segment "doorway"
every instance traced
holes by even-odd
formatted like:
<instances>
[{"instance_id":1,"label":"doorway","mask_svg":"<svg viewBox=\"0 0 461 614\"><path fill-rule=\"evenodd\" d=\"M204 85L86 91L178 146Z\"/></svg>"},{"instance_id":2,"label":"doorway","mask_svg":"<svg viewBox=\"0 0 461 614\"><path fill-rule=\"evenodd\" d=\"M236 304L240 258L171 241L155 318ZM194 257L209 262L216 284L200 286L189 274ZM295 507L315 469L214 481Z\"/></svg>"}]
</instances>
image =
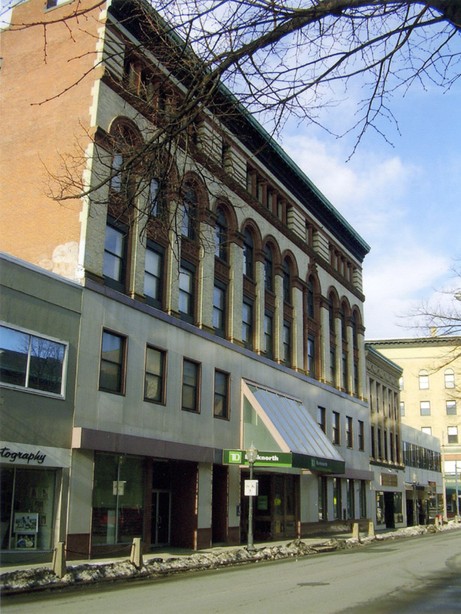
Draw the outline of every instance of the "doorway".
<instances>
[{"instance_id":1,"label":"doorway","mask_svg":"<svg viewBox=\"0 0 461 614\"><path fill-rule=\"evenodd\" d=\"M154 489L152 492L151 540L154 547L170 544L171 505L171 492L166 490L158 490Z\"/></svg>"}]
</instances>

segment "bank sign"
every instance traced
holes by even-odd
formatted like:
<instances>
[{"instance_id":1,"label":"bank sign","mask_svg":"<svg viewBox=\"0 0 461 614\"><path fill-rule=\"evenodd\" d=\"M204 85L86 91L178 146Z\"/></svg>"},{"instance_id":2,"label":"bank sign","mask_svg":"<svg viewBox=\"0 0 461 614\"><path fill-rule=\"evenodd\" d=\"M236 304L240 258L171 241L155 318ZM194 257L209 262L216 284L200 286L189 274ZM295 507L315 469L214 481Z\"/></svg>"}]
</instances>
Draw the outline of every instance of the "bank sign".
<instances>
[{"instance_id":1,"label":"bank sign","mask_svg":"<svg viewBox=\"0 0 461 614\"><path fill-rule=\"evenodd\" d=\"M254 466L265 467L292 467L292 453L258 451ZM247 455L245 450L223 450L223 464L230 465L249 465Z\"/></svg>"}]
</instances>

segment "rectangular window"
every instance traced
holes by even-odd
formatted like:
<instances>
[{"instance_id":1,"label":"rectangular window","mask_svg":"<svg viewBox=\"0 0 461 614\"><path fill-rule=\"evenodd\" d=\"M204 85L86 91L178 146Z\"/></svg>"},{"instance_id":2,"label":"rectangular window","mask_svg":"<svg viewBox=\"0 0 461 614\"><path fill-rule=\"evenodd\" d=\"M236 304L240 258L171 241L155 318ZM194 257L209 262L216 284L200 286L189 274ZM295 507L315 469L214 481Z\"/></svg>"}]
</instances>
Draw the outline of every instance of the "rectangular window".
<instances>
[{"instance_id":1,"label":"rectangular window","mask_svg":"<svg viewBox=\"0 0 461 614\"><path fill-rule=\"evenodd\" d=\"M147 346L146 351L145 377L144 394L144 400L160 403L165 403L165 352L149 346Z\"/></svg>"},{"instance_id":2,"label":"rectangular window","mask_svg":"<svg viewBox=\"0 0 461 614\"><path fill-rule=\"evenodd\" d=\"M286 321L283 323L282 338L282 346L283 354L282 358L284 363L287 365L291 365L291 323Z\"/></svg>"},{"instance_id":3,"label":"rectangular window","mask_svg":"<svg viewBox=\"0 0 461 614\"><path fill-rule=\"evenodd\" d=\"M106 331L103 331L101 354L100 369L99 388L104 391L123 394L124 390L124 374L126 346L126 338L117 334Z\"/></svg>"},{"instance_id":4,"label":"rectangular window","mask_svg":"<svg viewBox=\"0 0 461 614\"><path fill-rule=\"evenodd\" d=\"M221 284L215 284L213 291L213 327L217 335L225 337L226 333L226 288Z\"/></svg>"},{"instance_id":5,"label":"rectangular window","mask_svg":"<svg viewBox=\"0 0 461 614\"><path fill-rule=\"evenodd\" d=\"M337 412L333 412L332 415L332 440L334 444L340 445L340 414Z\"/></svg>"},{"instance_id":6,"label":"rectangular window","mask_svg":"<svg viewBox=\"0 0 461 614\"><path fill-rule=\"evenodd\" d=\"M456 426L448 426L447 428L448 444L457 444L458 442L458 427Z\"/></svg>"},{"instance_id":7,"label":"rectangular window","mask_svg":"<svg viewBox=\"0 0 461 614\"><path fill-rule=\"evenodd\" d=\"M352 417L348 416L346 416L346 444L348 448L353 448L353 421Z\"/></svg>"},{"instance_id":8,"label":"rectangular window","mask_svg":"<svg viewBox=\"0 0 461 614\"><path fill-rule=\"evenodd\" d=\"M449 400L447 401L446 402L446 414L449 415L456 415L457 413L457 408L456 401L454 400Z\"/></svg>"},{"instance_id":9,"label":"rectangular window","mask_svg":"<svg viewBox=\"0 0 461 614\"><path fill-rule=\"evenodd\" d=\"M253 349L253 303L245 300L242 305L242 342L246 348Z\"/></svg>"},{"instance_id":10,"label":"rectangular window","mask_svg":"<svg viewBox=\"0 0 461 614\"><path fill-rule=\"evenodd\" d=\"M364 436L364 422L360 420L358 422L358 447L360 451L363 451L365 447Z\"/></svg>"},{"instance_id":11,"label":"rectangular window","mask_svg":"<svg viewBox=\"0 0 461 614\"><path fill-rule=\"evenodd\" d=\"M112 285L118 289L123 289L123 285L125 280L126 262L126 231L108 224L106 228L104 251L103 274L105 279Z\"/></svg>"},{"instance_id":12,"label":"rectangular window","mask_svg":"<svg viewBox=\"0 0 461 614\"><path fill-rule=\"evenodd\" d=\"M402 400L400 403L400 416L403 417L405 416L405 404Z\"/></svg>"},{"instance_id":13,"label":"rectangular window","mask_svg":"<svg viewBox=\"0 0 461 614\"><path fill-rule=\"evenodd\" d=\"M162 305L163 285L164 257L163 249L158 246L149 246L149 243L145 253L144 293L147 301L159 307Z\"/></svg>"},{"instance_id":14,"label":"rectangular window","mask_svg":"<svg viewBox=\"0 0 461 614\"><path fill-rule=\"evenodd\" d=\"M185 359L184 358L183 365L182 403L182 409L188 411L199 412L199 395L200 373L200 366L198 363Z\"/></svg>"},{"instance_id":15,"label":"rectangular window","mask_svg":"<svg viewBox=\"0 0 461 614\"><path fill-rule=\"evenodd\" d=\"M419 373L419 389L423 390L425 389L429 389L429 375L424 371L423 371Z\"/></svg>"},{"instance_id":16,"label":"rectangular window","mask_svg":"<svg viewBox=\"0 0 461 614\"><path fill-rule=\"evenodd\" d=\"M268 357L272 358L273 354L273 318L271 314L264 314L264 349L263 347L264 352Z\"/></svg>"},{"instance_id":17,"label":"rectangular window","mask_svg":"<svg viewBox=\"0 0 461 614\"><path fill-rule=\"evenodd\" d=\"M319 406L317 409L317 421L318 425L323 432L326 433L326 411L324 407Z\"/></svg>"},{"instance_id":18,"label":"rectangular window","mask_svg":"<svg viewBox=\"0 0 461 614\"><path fill-rule=\"evenodd\" d=\"M159 217L162 213L161 201L160 196L160 184L158 178L151 178L149 185L148 199L147 204L147 210L150 216L155 217Z\"/></svg>"},{"instance_id":19,"label":"rectangular window","mask_svg":"<svg viewBox=\"0 0 461 614\"><path fill-rule=\"evenodd\" d=\"M430 427L422 427L421 430L424 433L430 435L432 434L432 428Z\"/></svg>"},{"instance_id":20,"label":"rectangular window","mask_svg":"<svg viewBox=\"0 0 461 614\"><path fill-rule=\"evenodd\" d=\"M67 345L59 342L1 325L0 330L0 383L7 385L14 386L55 395L64 395L64 382L65 364L67 352Z\"/></svg>"},{"instance_id":21,"label":"rectangular window","mask_svg":"<svg viewBox=\"0 0 461 614\"><path fill-rule=\"evenodd\" d=\"M193 322L195 310L195 268L191 265L181 265L179 275L179 311L182 317L187 320Z\"/></svg>"},{"instance_id":22,"label":"rectangular window","mask_svg":"<svg viewBox=\"0 0 461 614\"><path fill-rule=\"evenodd\" d=\"M316 377L316 371L315 364L316 366L315 357L315 338L313 335L309 335L307 341L307 350L308 372L311 377Z\"/></svg>"},{"instance_id":23,"label":"rectangular window","mask_svg":"<svg viewBox=\"0 0 461 614\"><path fill-rule=\"evenodd\" d=\"M229 374L218 370L215 371L214 394L214 417L229 419Z\"/></svg>"},{"instance_id":24,"label":"rectangular window","mask_svg":"<svg viewBox=\"0 0 461 614\"><path fill-rule=\"evenodd\" d=\"M420 404L420 415L423 416L430 416L431 414L430 401L421 401Z\"/></svg>"},{"instance_id":25,"label":"rectangular window","mask_svg":"<svg viewBox=\"0 0 461 614\"><path fill-rule=\"evenodd\" d=\"M330 347L330 380L332 385L334 386L336 382L336 351L334 347Z\"/></svg>"}]
</instances>

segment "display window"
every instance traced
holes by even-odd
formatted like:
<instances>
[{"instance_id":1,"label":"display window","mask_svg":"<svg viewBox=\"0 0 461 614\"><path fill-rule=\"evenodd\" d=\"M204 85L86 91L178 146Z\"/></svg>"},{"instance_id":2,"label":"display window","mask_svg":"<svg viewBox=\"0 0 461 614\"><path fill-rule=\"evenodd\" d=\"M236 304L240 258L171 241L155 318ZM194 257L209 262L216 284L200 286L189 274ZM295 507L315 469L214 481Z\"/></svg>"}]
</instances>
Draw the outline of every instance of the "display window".
<instances>
[{"instance_id":1,"label":"display window","mask_svg":"<svg viewBox=\"0 0 461 614\"><path fill-rule=\"evenodd\" d=\"M57 471L50 469L29 469L17 467L13 468L2 468L0 474L1 486L1 550L51 550L54 545L52 541L54 525Z\"/></svg>"},{"instance_id":2,"label":"display window","mask_svg":"<svg viewBox=\"0 0 461 614\"><path fill-rule=\"evenodd\" d=\"M131 543L134 537L141 537L143 533L145 465L143 458L97 453L95 457L94 472L92 539L93 545L108 544Z\"/></svg>"}]
</instances>

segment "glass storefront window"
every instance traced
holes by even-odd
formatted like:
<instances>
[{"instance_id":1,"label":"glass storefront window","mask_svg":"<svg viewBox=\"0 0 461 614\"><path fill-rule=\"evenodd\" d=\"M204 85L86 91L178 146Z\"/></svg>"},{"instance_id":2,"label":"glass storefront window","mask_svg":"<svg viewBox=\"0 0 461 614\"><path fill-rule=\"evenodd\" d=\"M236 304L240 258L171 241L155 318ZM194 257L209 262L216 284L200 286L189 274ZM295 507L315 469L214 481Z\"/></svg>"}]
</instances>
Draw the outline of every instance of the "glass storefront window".
<instances>
[{"instance_id":1,"label":"glass storefront window","mask_svg":"<svg viewBox=\"0 0 461 614\"><path fill-rule=\"evenodd\" d=\"M1 499L0 528L1 550L50 550L54 545L52 541L53 536L56 480L57 470L49 470L17 468L1 468Z\"/></svg>"},{"instance_id":2,"label":"glass storefront window","mask_svg":"<svg viewBox=\"0 0 461 614\"><path fill-rule=\"evenodd\" d=\"M93 509L92 538L93 544L106 544L129 543L135 537L142 537L143 533L144 477L144 462L143 458L105 454L96 454L94 470Z\"/></svg>"}]
</instances>

